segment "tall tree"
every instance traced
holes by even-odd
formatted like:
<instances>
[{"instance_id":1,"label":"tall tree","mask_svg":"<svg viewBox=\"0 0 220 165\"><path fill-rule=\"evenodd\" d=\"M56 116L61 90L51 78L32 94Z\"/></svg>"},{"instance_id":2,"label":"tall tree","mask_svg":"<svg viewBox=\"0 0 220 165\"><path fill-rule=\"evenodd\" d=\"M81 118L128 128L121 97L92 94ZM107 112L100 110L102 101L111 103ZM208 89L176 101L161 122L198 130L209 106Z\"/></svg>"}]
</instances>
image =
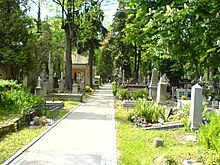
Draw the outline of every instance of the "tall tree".
<instances>
[{"instance_id":1,"label":"tall tree","mask_svg":"<svg viewBox=\"0 0 220 165\"><path fill-rule=\"evenodd\" d=\"M34 65L29 65L34 62L33 47L33 41L34 37L31 31L32 25L32 20L27 16L25 7L26 5L25 1L9 0L1 0L0 3L1 8L0 9L1 16L0 17L0 37L1 35L0 44L0 63L6 65L10 67L12 77L10 78L18 79L29 72L33 69ZM21 9L22 4L25 6Z\"/></svg>"},{"instance_id":2,"label":"tall tree","mask_svg":"<svg viewBox=\"0 0 220 165\"><path fill-rule=\"evenodd\" d=\"M89 52L90 80L90 86L93 87L93 68L95 49L97 49L100 45L101 47L100 43L104 38L107 33L107 29L104 27L102 23L104 19L104 13L101 9L101 1L87 0L89 1L85 1L83 7L82 6L83 11L81 14L81 21L79 26L80 32L80 39L81 47L80 49L84 50L88 50Z\"/></svg>"},{"instance_id":3,"label":"tall tree","mask_svg":"<svg viewBox=\"0 0 220 165\"><path fill-rule=\"evenodd\" d=\"M114 59L116 69L119 70L120 66L121 68L121 69L125 71L125 77L129 78L133 76L134 76L135 71L133 70L133 75L132 72L132 68L135 68L134 65L134 61L135 61L133 57L134 52L134 48L132 44L124 42L123 40L125 36L124 30L123 29L125 28L127 17L127 12L123 7L119 7L119 8L116 13L111 26L110 25L109 44L109 48L108 48L112 55ZM114 76L117 76L118 73L116 72Z\"/></svg>"},{"instance_id":4,"label":"tall tree","mask_svg":"<svg viewBox=\"0 0 220 165\"><path fill-rule=\"evenodd\" d=\"M217 64L219 47L217 46L217 42L219 39L219 30L220 22L219 15L220 5L218 0L205 1L201 0L181 1L165 0L153 1L145 1L130 0L122 2L128 11L136 10L136 15L132 21L126 20L126 26L123 30L125 34L124 42L129 43L138 43L138 45L142 47L143 59L150 59L155 67L156 65L161 72L169 70L169 75L173 74L180 75L186 74L194 77L198 77L203 74L205 69L211 67L217 68L220 64Z\"/></svg>"},{"instance_id":5,"label":"tall tree","mask_svg":"<svg viewBox=\"0 0 220 165\"><path fill-rule=\"evenodd\" d=\"M62 11L62 30L63 28L65 32L66 42L66 71L66 84L67 90L71 91L72 87L72 56L71 58L72 52L72 47L74 40L75 36L74 29L74 23L75 11L76 7L75 4L75 0L53 0L53 2L54 2L60 6Z\"/></svg>"}]
</instances>

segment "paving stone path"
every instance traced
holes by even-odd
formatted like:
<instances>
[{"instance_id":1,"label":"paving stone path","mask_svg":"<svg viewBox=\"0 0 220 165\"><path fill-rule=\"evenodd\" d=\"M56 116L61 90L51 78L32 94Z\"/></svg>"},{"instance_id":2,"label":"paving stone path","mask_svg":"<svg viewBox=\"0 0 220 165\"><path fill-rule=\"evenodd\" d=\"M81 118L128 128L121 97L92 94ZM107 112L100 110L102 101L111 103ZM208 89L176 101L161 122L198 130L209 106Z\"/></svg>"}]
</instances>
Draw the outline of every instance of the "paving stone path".
<instances>
[{"instance_id":1,"label":"paving stone path","mask_svg":"<svg viewBox=\"0 0 220 165\"><path fill-rule=\"evenodd\" d=\"M8 164L15 165L13 164L20 165L78 165L117 165L116 154L116 135L115 131L114 108L114 104L112 92L112 86L109 84L107 84L96 93L97 94L92 95L86 103L83 103L67 116L35 143L23 153L11 162Z\"/></svg>"}]
</instances>

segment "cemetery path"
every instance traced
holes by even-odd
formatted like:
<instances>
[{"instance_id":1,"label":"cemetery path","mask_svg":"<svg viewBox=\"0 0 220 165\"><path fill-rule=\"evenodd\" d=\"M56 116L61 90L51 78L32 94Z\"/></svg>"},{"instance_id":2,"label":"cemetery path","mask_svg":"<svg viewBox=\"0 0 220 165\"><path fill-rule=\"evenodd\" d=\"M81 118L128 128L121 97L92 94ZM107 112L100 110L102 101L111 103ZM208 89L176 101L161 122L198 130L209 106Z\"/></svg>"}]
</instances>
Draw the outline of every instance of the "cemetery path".
<instances>
[{"instance_id":1,"label":"cemetery path","mask_svg":"<svg viewBox=\"0 0 220 165\"><path fill-rule=\"evenodd\" d=\"M95 94L90 97L86 103L83 103L79 106L35 143L23 153L9 164L24 165L36 165L34 164L40 165L49 164L58 165L62 164L67 165L117 165L116 146L116 135L115 131L114 110L114 104L112 92L112 87L109 83L102 88Z\"/></svg>"}]
</instances>

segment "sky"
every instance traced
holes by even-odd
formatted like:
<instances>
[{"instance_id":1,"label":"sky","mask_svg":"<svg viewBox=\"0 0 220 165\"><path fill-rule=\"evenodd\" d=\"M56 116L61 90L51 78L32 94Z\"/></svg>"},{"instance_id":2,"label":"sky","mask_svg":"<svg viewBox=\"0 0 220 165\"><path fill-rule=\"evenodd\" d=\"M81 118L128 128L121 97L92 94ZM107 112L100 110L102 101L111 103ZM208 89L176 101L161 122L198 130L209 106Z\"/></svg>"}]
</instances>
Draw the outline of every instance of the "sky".
<instances>
[{"instance_id":1,"label":"sky","mask_svg":"<svg viewBox=\"0 0 220 165\"><path fill-rule=\"evenodd\" d=\"M104 25L107 26L110 24L114 17L114 15L118 7L118 3L117 0L104 0L101 7L105 14L105 16ZM49 10L56 8L53 6L54 2L53 2L50 0L49 0L47 4L45 3L42 4L41 9L41 18L43 19L47 16L54 16L55 14L54 10L52 11ZM29 14L35 18L37 18L37 13L38 11L37 4L33 3L35 2L30 2L31 9L29 13Z\"/></svg>"}]
</instances>

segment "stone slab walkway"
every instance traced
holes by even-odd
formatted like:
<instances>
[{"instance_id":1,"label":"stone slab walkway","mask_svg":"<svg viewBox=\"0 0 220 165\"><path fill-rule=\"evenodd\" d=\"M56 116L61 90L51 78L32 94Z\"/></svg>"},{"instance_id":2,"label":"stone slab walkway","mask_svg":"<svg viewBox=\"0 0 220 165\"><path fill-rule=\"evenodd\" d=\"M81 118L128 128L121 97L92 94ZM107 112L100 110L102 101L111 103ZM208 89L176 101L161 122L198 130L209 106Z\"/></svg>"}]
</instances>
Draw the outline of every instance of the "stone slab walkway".
<instances>
[{"instance_id":1,"label":"stone slab walkway","mask_svg":"<svg viewBox=\"0 0 220 165\"><path fill-rule=\"evenodd\" d=\"M102 88L95 94L90 97L86 103L83 103L67 116L35 143L23 153L11 162L7 164L16 165L61 165L59 164L68 165L117 165L116 142L115 124L114 115L114 104L112 92L112 87L109 83Z\"/></svg>"}]
</instances>

